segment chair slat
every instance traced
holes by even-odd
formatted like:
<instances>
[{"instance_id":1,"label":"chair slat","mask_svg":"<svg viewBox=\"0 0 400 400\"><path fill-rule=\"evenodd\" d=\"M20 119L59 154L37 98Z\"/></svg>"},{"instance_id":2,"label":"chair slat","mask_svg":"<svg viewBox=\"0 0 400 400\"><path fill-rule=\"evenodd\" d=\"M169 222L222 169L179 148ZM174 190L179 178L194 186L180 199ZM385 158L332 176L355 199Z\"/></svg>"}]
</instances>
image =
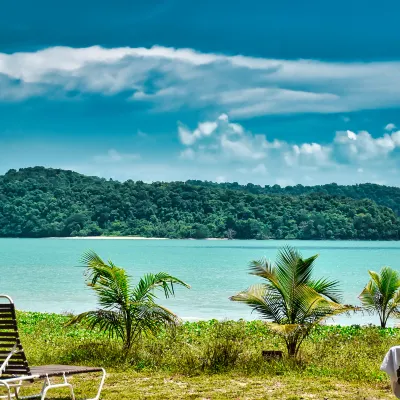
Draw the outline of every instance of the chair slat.
<instances>
[{"instance_id":1,"label":"chair slat","mask_svg":"<svg viewBox=\"0 0 400 400\"><path fill-rule=\"evenodd\" d=\"M7 363L10 365L15 365L20 366L18 365L23 365L27 366L29 364L25 361L23 361L21 362L20 360L16 361L15 360L11 360Z\"/></svg>"},{"instance_id":2,"label":"chair slat","mask_svg":"<svg viewBox=\"0 0 400 400\"><path fill-rule=\"evenodd\" d=\"M26 373L26 369L25 366L22 365L21 367L17 367L17 366L9 368L7 367L5 370L6 373L21 374L22 374Z\"/></svg>"},{"instance_id":3,"label":"chair slat","mask_svg":"<svg viewBox=\"0 0 400 400\"><path fill-rule=\"evenodd\" d=\"M14 360L23 360L26 358L20 353L14 353L11 359ZM1 351L0 354L0 360L3 359L5 359L11 353L8 351Z\"/></svg>"},{"instance_id":4,"label":"chair slat","mask_svg":"<svg viewBox=\"0 0 400 400\"><path fill-rule=\"evenodd\" d=\"M13 354L8 362L4 372L3 372L2 376L19 375L30 375L30 369L22 346L20 342L14 304L0 304L0 365L9 356L11 351L15 344L17 345L18 352Z\"/></svg>"},{"instance_id":5,"label":"chair slat","mask_svg":"<svg viewBox=\"0 0 400 400\"><path fill-rule=\"evenodd\" d=\"M12 337L1 337L0 335L0 342L5 343L18 343L20 346L20 342L16 339L18 338Z\"/></svg>"},{"instance_id":6,"label":"chair slat","mask_svg":"<svg viewBox=\"0 0 400 400\"><path fill-rule=\"evenodd\" d=\"M0 324L5 323L12 323L16 324L17 323L15 318L9 318L5 319L0 319Z\"/></svg>"},{"instance_id":7,"label":"chair slat","mask_svg":"<svg viewBox=\"0 0 400 400\"><path fill-rule=\"evenodd\" d=\"M17 331L7 332L1 332L0 330L0 337L9 337L16 338L18 337L18 333Z\"/></svg>"}]
</instances>

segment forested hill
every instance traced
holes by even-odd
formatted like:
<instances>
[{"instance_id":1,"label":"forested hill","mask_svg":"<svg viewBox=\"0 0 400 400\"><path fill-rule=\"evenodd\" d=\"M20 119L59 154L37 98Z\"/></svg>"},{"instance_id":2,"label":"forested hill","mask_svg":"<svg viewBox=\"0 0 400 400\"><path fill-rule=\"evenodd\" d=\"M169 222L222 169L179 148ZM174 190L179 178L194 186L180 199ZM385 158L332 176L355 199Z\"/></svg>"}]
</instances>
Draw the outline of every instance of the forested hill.
<instances>
[{"instance_id":1,"label":"forested hill","mask_svg":"<svg viewBox=\"0 0 400 400\"><path fill-rule=\"evenodd\" d=\"M218 183L203 181L192 180L187 183L199 186L218 187L225 189L237 190L244 191L255 194L265 194L269 195L273 194L288 195L301 195L313 193L321 193L326 195L339 196L343 196L355 199L369 199L374 201L380 205L386 206L392 209L400 216L400 188L368 183L364 184L349 185L347 186L334 183L322 185L308 186L299 185L282 187L278 185L266 186L255 185L250 183L246 185L240 185L237 183Z\"/></svg>"},{"instance_id":2,"label":"forested hill","mask_svg":"<svg viewBox=\"0 0 400 400\"><path fill-rule=\"evenodd\" d=\"M378 205L370 199L357 200L346 197L334 195L330 192L301 194L306 188L297 186L292 189L285 189L274 186L263 188L248 185L239 190L228 185L215 185L196 181L146 184L142 182L127 181L123 183L111 180L86 176L70 171L37 167L10 171L0 178L0 237L38 237L88 235L133 235L178 238L235 237L242 239L256 238L293 239L343 239L398 240L400 236L400 219L391 208ZM376 189L393 193L394 200L398 195L397 188L387 188L375 185L359 185L354 188L368 187L367 193ZM352 187L325 185L314 190L333 186L347 190ZM251 193L258 190L270 193Z\"/></svg>"}]
</instances>

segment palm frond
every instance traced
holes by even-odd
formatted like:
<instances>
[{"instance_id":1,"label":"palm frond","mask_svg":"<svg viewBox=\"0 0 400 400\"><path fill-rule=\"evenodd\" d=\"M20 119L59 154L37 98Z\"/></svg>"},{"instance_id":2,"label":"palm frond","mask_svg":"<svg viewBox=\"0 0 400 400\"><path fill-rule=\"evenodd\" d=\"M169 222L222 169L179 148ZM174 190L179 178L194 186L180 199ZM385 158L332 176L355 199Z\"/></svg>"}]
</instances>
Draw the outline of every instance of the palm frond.
<instances>
[{"instance_id":1,"label":"palm frond","mask_svg":"<svg viewBox=\"0 0 400 400\"><path fill-rule=\"evenodd\" d=\"M165 297L167 298L171 295L174 295L174 285L178 285L190 288L188 284L179 279L168 274L169 273L162 272L155 274L149 273L144 275L140 280L138 284L134 290L133 289L131 300L134 301L147 300L155 298L154 289L161 288L164 292Z\"/></svg>"},{"instance_id":2,"label":"palm frond","mask_svg":"<svg viewBox=\"0 0 400 400\"><path fill-rule=\"evenodd\" d=\"M310 279L312 273L314 261L318 256L316 255L307 259L302 259L301 254L295 249L289 246L282 248L278 253L276 264L276 277L279 282L286 301L290 304L294 301L295 291L296 286L302 284L307 284Z\"/></svg>"},{"instance_id":3,"label":"palm frond","mask_svg":"<svg viewBox=\"0 0 400 400\"><path fill-rule=\"evenodd\" d=\"M276 262L277 270L281 276L281 278L285 280L292 281L300 283L304 283L308 282L313 270L314 262L319 255L315 255L307 259L303 259L300 252L296 249L290 246L286 246L281 249L278 253Z\"/></svg>"},{"instance_id":4,"label":"palm frond","mask_svg":"<svg viewBox=\"0 0 400 400\"><path fill-rule=\"evenodd\" d=\"M275 273L273 264L268 260L266 258L262 258L259 260L255 260L251 261L249 265L250 273L252 275L254 275L265 279L270 281L274 281L275 279Z\"/></svg>"},{"instance_id":5,"label":"palm frond","mask_svg":"<svg viewBox=\"0 0 400 400\"><path fill-rule=\"evenodd\" d=\"M124 269L116 267L113 263L106 264L95 252L92 251L85 253L82 259L86 264L86 284L90 287L97 293L99 302L102 307L111 308L118 307L123 308L129 299L128 295L130 290L129 285L129 278Z\"/></svg>"},{"instance_id":6,"label":"palm frond","mask_svg":"<svg viewBox=\"0 0 400 400\"><path fill-rule=\"evenodd\" d=\"M232 301L242 302L248 305L265 319L280 323L287 320L287 315L284 300L279 292L273 286L262 284L257 284L251 286L245 291L239 293L229 298Z\"/></svg>"},{"instance_id":7,"label":"palm frond","mask_svg":"<svg viewBox=\"0 0 400 400\"><path fill-rule=\"evenodd\" d=\"M365 309L371 311L375 311L378 309L377 308L381 309L381 303L383 303L379 300L379 296L380 294L378 288L375 282L376 281L370 280L364 288L362 292L360 293L359 298Z\"/></svg>"},{"instance_id":8,"label":"palm frond","mask_svg":"<svg viewBox=\"0 0 400 400\"><path fill-rule=\"evenodd\" d=\"M322 295L335 302L340 303L342 300L341 292L339 288L339 281L331 281L327 279L322 278L318 280L310 280L307 285L312 288L318 293Z\"/></svg>"},{"instance_id":9,"label":"palm frond","mask_svg":"<svg viewBox=\"0 0 400 400\"><path fill-rule=\"evenodd\" d=\"M148 303L141 303L135 310L135 319L133 320L131 333L132 333L131 341L134 341L138 336L151 334L155 334L161 326L176 326L180 320L173 312L166 308L149 301Z\"/></svg>"},{"instance_id":10,"label":"palm frond","mask_svg":"<svg viewBox=\"0 0 400 400\"><path fill-rule=\"evenodd\" d=\"M99 310L85 312L73 317L67 322L66 326L82 322L86 322L89 329L93 330L97 328L102 331L108 332L110 337L117 337L123 339L125 336L123 326L123 322L120 315L116 312L107 310L103 310L99 309Z\"/></svg>"},{"instance_id":11,"label":"palm frond","mask_svg":"<svg viewBox=\"0 0 400 400\"><path fill-rule=\"evenodd\" d=\"M379 289L384 297L388 301L394 296L395 292L399 289L400 285L400 281L398 272L394 270L389 267L382 267L380 275L380 281L381 285Z\"/></svg>"}]
</instances>

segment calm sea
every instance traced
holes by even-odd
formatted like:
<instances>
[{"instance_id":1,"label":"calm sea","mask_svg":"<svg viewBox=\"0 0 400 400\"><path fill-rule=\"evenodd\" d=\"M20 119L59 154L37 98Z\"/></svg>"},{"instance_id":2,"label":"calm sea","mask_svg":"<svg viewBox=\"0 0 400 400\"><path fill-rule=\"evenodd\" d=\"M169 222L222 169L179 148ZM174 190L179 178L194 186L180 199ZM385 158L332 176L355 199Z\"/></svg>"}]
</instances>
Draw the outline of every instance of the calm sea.
<instances>
[{"instance_id":1,"label":"calm sea","mask_svg":"<svg viewBox=\"0 0 400 400\"><path fill-rule=\"evenodd\" d=\"M264 257L274 260L278 248L289 243L284 241L226 241L158 240L24 239L0 239L0 292L9 294L14 298L17 308L25 310L60 312L80 312L94 308L96 304L94 295L84 286L83 268L79 267L81 255L87 250L92 249L105 259L110 259L119 266L124 267L135 282L143 273L165 271L182 279L192 286L191 290L177 289L175 298L161 301L185 320L210 319L253 319L257 317L244 305L231 302L227 298L259 280L248 274L248 261ZM305 257L318 253L319 257L316 264L315 276L340 280L345 303L358 304L357 297L368 280L368 269L379 270L383 264L400 269L400 242L297 241L290 241L290 245L298 247ZM339 317L335 322L343 324L378 322L375 316Z\"/></svg>"}]
</instances>

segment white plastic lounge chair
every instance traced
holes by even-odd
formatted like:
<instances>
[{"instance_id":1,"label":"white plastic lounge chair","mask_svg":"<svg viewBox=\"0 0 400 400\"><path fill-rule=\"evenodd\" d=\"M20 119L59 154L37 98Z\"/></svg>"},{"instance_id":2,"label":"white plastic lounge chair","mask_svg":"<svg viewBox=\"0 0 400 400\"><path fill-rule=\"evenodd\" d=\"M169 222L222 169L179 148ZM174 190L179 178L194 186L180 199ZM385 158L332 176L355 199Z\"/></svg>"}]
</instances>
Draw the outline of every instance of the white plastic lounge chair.
<instances>
[{"instance_id":1,"label":"white plastic lounge chair","mask_svg":"<svg viewBox=\"0 0 400 400\"><path fill-rule=\"evenodd\" d=\"M75 400L74 390L72 384L68 381L68 377L75 374L92 373L101 372L102 374L100 383L97 394L94 398L86 400L99 400L106 375L104 368L78 366L56 365L51 365L35 367L29 367L23 348L20 342L16 318L15 307L12 299L8 296L4 295L0 295L0 300L7 300L6 304L0 302L0 389L5 388L6 395L0 395L0 399L38 399L45 400L47 393L50 389L66 387L70 390L71 398ZM19 396L20 388L24 385L39 380L43 381L41 392L36 395L21 397ZM50 379L56 377L62 377L62 383L53 383Z\"/></svg>"}]
</instances>

